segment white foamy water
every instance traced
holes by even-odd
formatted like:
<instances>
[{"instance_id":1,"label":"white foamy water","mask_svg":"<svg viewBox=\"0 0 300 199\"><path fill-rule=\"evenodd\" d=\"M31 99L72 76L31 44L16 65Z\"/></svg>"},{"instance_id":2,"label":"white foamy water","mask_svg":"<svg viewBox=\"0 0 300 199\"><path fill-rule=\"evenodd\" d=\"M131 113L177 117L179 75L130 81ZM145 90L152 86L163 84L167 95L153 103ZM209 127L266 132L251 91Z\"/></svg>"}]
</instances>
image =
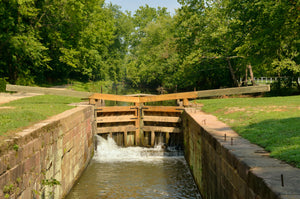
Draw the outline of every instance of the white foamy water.
<instances>
[{"instance_id":1,"label":"white foamy water","mask_svg":"<svg viewBox=\"0 0 300 199\"><path fill-rule=\"evenodd\" d=\"M98 143L97 146L97 150L94 156L94 159L98 162L127 162L142 161L146 162L157 161L163 160L163 158L166 158L166 152L163 150L161 145L155 146L154 148L134 147L119 147L111 137L108 137L107 140L101 137L102 136L97 136Z\"/></svg>"}]
</instances>

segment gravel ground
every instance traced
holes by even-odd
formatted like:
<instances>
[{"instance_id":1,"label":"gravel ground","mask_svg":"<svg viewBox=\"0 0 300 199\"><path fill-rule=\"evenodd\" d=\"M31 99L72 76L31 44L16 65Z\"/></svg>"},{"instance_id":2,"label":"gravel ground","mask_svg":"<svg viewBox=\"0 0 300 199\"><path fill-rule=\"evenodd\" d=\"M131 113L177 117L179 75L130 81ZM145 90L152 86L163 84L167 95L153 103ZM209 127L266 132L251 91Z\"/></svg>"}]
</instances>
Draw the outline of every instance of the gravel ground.
<instances>
[{"instance_id":1,"label":"gravel ground","mask_svg":"<svg viewBox=\"0 0 300 199\"><path fill-rule=\"evenodd\" d=\"M12 93L14 94L8 93L0 93L0 105L3 104L7 103L11 101L27 97L31 97L33 96L40 95L42 94L32 93Z\"/></svg>"}]
</instances>

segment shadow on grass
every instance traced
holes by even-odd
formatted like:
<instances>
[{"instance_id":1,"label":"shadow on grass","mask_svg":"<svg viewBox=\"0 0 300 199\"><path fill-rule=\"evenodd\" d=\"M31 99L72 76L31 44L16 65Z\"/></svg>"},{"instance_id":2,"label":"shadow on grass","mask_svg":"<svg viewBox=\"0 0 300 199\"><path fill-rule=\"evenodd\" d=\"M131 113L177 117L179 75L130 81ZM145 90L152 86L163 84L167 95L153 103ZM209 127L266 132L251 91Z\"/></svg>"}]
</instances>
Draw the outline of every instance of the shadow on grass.
<instances>
[{"instance_id":1,"label":"shadow on grass","mask_svg":"<svg viewBox=\"0 0 300 199\"><path fill-rule=\"evenodd\" d=\"M238 131L242 136L250 141L259 145L265 148L266 150L271 152L270 156L280 159L289 163L296 167L300 168L300 116L295 118L279 119L273 119L267 120L257 123L242 127L239 127Z\"/></svg>"}]
</instances>

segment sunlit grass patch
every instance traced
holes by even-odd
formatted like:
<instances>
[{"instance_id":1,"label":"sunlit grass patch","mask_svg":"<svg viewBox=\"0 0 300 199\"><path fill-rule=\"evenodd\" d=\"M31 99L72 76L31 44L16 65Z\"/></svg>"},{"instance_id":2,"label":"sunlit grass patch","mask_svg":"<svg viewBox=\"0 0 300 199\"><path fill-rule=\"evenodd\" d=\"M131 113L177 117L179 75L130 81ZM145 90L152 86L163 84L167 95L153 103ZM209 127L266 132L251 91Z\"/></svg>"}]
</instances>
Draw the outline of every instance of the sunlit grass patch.
<instances>
[{"instance_id":1,"label":"sunlit grass patch","mask_svg":"<svg viewBox=\"0 0 300 199\"><path fill-rule=\"evenodd\" d=\"M281 97L259 98L236 98L222 99L196 100L204 105L203 110L206 112L214 114L221 120L229 125L242 136L250 141L259 145L272 153L269 154L273 157L283 160L300 168L300 96L293 96L289 97Z\"/></svg>"},{"instance_id":2,"label":"sunlit grass patch","mask_svg":"<svg viewBox=\"0 0 300 199\"><path fill-rule=\"evenodd\" d=\"M73 102L80 102L80 98L60 96L46 95L40 95L42 96L37 96L16 100L9 103L3 104L0 107L0 136L7 136L23 127L27 126L42 120L46 119L51 116L58 114L74 107L67 105ZM12 107L10 108L5 108L1 109L1 107Z\"/></svg>"}]
</instances>

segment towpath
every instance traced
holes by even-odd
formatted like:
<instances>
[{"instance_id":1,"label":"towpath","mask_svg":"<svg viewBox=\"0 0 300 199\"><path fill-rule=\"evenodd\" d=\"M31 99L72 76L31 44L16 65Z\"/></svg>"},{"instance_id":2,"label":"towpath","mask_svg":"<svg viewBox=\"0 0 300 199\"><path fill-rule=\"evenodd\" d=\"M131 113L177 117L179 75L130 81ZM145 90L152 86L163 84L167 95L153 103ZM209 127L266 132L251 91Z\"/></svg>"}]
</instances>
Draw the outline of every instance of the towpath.
<instances>
[{"instance_id":1,"label":"towpath","mask_svg":"<svg viewBox=\"0 0 300 199\"><path fill-rule=\"evenodd\" d=\"M24 93L21 92L17 93L12 93L14 94L8 93L0 93L0 105L3 104L7 103L11 101L23 98L30 97L38 95L39 95L41 94L33 93Z\"/></svg>"}]
</instances>

